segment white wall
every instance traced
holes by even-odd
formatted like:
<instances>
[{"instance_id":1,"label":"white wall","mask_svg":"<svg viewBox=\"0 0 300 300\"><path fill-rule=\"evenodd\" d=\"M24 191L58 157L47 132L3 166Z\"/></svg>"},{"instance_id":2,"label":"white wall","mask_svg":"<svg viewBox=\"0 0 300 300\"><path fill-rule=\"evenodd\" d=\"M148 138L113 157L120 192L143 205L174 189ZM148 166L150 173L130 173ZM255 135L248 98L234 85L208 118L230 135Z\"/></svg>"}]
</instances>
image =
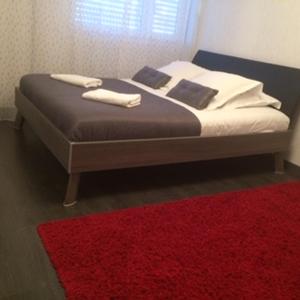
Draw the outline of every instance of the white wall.
<instances>
[{"instance_id":1,"label":"white wall","mask_svg":"<svg viewBox=\"0 0 300 300\"><path fill-rule=\"evenodd\" d=\"M300 0L203 0L203 6L199 39L199 49L237 56L300 68ZM291 153L288 156L288 160L300 166L300 121L298 121L292 145Z\"/></svg>"}]
</instances>

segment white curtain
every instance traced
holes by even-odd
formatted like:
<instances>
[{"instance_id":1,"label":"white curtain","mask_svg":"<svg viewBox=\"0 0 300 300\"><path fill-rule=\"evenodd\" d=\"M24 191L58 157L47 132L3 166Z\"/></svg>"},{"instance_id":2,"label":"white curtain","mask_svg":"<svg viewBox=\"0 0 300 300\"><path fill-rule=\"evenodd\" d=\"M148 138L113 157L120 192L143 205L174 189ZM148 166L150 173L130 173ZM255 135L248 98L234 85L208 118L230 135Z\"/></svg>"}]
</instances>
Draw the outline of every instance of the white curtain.
<instances>
[{"instance_id":1,"label":"white curtain","mask_svg":"<svg viewBox=\"0 0 300 300\"><path fill-rule=\"evenodd\" d=\"M139 69L145 65L158 67L177 59L190 59L195 51L200 5L198 0L48 0L1 0L0 34L1 38L0 53L0 119L11 119L14 113L13 96L13 90L22 75L28 73L74 73L92 76L113 77L122 78L131 76Z\"/></svg>"},{"instance_id":2,"label":"white curtain","mask_svg":"<svg viewBox=\"0 0 300 300\"><path fill-rule=\"evenodd\" d=\"M32 5L30 0L1 0L0 9L0 119L12 119L14 115L13 97L15 84L17 85L21 75L31 71L31 38L32 34L31 30L32 10Z\"/></svg>"}]
</instances>

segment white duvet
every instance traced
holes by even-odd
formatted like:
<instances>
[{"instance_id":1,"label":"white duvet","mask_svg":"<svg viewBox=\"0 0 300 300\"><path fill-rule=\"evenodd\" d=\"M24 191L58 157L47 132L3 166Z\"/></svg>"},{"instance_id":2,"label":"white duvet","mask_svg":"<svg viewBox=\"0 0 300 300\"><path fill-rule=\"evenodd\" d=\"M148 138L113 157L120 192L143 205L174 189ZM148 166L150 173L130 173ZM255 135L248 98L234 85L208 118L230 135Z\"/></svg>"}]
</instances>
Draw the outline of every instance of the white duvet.
<instances>
[{"instance_id":1,"label":"white duvet","mask_svg":"<svg viewBox=\"0 0 300 300\"><path fill-rule=\"evenodd\" d=\"M172 102L184 107L193 113L198 119L201 124L201 137L234 135L245 134L269 132L280 131L285 131L288 129L290 121L288 117L282 112L270 107L258 107L230 109L218 109L209 111L207 110L198 110L179 101L165 96L166 91L159 90L155 90L144 85L131 80L132 79L125 79L125 81Z\"/></svg>"}]
</instances>

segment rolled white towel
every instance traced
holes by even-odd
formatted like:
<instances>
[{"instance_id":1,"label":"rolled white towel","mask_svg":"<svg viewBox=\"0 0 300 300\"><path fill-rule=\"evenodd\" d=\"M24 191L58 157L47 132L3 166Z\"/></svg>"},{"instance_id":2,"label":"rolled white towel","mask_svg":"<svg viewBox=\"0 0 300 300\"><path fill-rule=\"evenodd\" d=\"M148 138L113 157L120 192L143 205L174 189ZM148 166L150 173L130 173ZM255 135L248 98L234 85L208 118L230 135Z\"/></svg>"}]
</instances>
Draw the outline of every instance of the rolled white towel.
<instances>
[{"instance_id":1,"label":"rolled white towel","mask_svg":"<svg viewBox=\"0 0 300 300\"><path fill-rule=\"evenodd\" d=\"M130 108L137 106L141 104L141 95L139 94L129 94L119 93L104 89L99 89L91 91L82 94L82 97L86 99L98 101L109 104L117 105L125 107Z\"/></svg>"},{"instance_id":2,"label":"rolled white towel","mask_svg":"<svg viewBox=\"0 0 300 300\"><path fill-rule=\"evenodd\" d=\"M102 80L100 79L87 77L79 75L67 74L50 74L51 78L68 83L78 86L81 86L86 88L97 87L101 86L102 84Z\"/></svg>"}]
</instances>

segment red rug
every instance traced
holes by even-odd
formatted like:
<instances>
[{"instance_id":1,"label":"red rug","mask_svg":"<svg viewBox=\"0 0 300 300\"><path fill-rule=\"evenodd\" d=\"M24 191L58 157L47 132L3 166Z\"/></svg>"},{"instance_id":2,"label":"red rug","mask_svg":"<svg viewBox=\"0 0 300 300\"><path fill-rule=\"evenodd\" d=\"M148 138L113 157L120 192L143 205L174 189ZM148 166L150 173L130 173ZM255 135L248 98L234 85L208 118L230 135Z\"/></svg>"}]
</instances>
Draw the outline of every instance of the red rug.
<instances>
[{"instance_id":1,"label":"red rug","mask_svg":"<svg viewBox=\"0 0 300 300\"><path fill-rule=\"evenodd\" d=\"M226 193L205 197L196 197L172 203L125 210L111 213L94 215L40 225L38 231L66 292L67 298L80 300L89 299L220 299L300 299L300 183L294 182L244 191Z\"/></svg>"}]
</instances>

